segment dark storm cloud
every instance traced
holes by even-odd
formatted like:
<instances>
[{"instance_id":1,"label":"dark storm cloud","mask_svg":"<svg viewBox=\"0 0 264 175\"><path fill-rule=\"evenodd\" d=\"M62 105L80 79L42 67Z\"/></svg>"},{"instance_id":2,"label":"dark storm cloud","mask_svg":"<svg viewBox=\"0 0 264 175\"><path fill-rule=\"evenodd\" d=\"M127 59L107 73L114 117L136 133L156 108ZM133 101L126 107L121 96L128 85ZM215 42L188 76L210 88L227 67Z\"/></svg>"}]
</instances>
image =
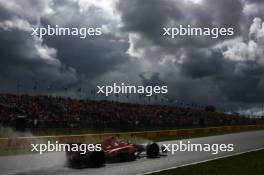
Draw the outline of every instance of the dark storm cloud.
<instances>
[{"instance_id":1,"label":"dark storm cloud","mask_svg":"<svg viewBox=\"0 0 264 175\"><path fill-rule=\"evenodd\" d=\"M120 42L111 36L105 37L98 37L94 39L93 38L89 39L80 39L75 37L71 37L65 36L67 37L58 37L46 38L44 42L58 50L58 57L62 62L68 66L75 68L79 74L83 74L88 78L95 78L112 70L116 68L121 64L126 62L129 58L125 53L129 45Z\"/></svg>"},{"instance_id":2,"label":"dark storm cloud","mask_svg":"<svg viewBox=\"0 0 264 175\"><path fill-rule=\"evenodd\" d=\"M12 15L8 13L8 11L4 8L0 6L0 20L2 20L7 19L12 17Z\"/></svg>"},{"instance_id":3,"label":"dark storm cloud","mask_svg":"<svg viewBox=\"0 0 264 175\"><path fill-rule=\"evenodd\" d=\"M246 104L263 102L263 97L264 91L259 87L263 87L263 80L264 68L262 64L258 64L257 55L253 56L251 52L251 46L255 47L253 53L261 52L263 38L256 41L249 41L248 35L252 20L256 17L264 18L260 11L252 11L252 7L246 6L245 1L237 0L226 0L222 1L216 0L204 0L197 4L186 1L169 0L165 1L153 1L149 2L123 0L119 1L118 8L121 14L121 18L124 25L122 29L139 35L138 39L132 40L134 53L140 51L146 59L152 60L156 62L155 55L158 60L162 60L168 56L177 60L173 69L168 65L168 69L161 69L159 73L169 76L159 76L161 81L166 81L170 88L170 97L192 101L210 103L221 105L228 105L234 102L239 104L244 103ZM181 24L186 26L188 24L200 27L233 27L235 31L234 37L227 38L211 39L192 37L180 37L174 40L164 39L160 30L164 26L176 26ZM242 37L242 42L232 42L224 49L217 49L214 47L236 37ZM247 5L254 2L256 6L262 5L262 1L248 1ZM156 10L159 5L161 8Z\"/></svg>"},{"instance_id":4,"label":"dark storm cloud","mask_svg":"<svg viewBox=\"0 0 264 175\"><path fill-rule=\"evenodd\" d=\"M37 54L35 49L36 43L29 37L27 32L22 32L18 30L15 30L11 32L9 31L0 30L1 44L0 43L1 53L0 76L1 82L5 82L1 85L1 89L6 91L10 90L14 90L16 87L16 83L19 79L24 90L28 89L29 93L33 87L35 81L41 82L43 88L47 88L50 82L56 82L62 85L76 81L75 72L72 70L59 65L57 62L51 62L43 59ZM23 53L28 50L27 54Z\"/></svg>"},{"instance_id":5,"label":"dark storm cloud","mask_svg":"<svg viewBox=\"0 0 264 175\"><path fill-rule=\"evenodd\" d=\"M215 39L200 39L196 37L180 37L176 40L166 39L162 36L163 32L162 27L176 27L180 25L191 25L194 27L233 27L235 31L235 35L240 35L240 24L243 11L243 5L241 0L225 0L221 1L215 0L202 1L202 4L195 4L188 1L173 0L157 1L153 0L147 1L134 0L136 1L122 0L117 6L121 14L122 21L124 25L123 30L132 32L136 32L144 36L143 38L147 39L159 46L164 47L167 52L175 52L175 47L188 49L187 48L191 47L191 49L201 47L207 47L217 42L221 42L223 38Z\"/></svg>"},{"instance_id":6,"label":"dark storm cloud","mask_svg":"<svg viewBox=\"0 0 264 175\"><path fill-rule=\"evenodd\" d=\"M42 40L33 37L30 33L31 32L30 25L37 23L47 7L45 2L41 1L41 2L36 1L32 2L28 1L20 1L14 4L10 1L5 3L1 2L0 6L3 11L1 9L0 36L1 41L0 46L1 51L0 55L1 61L0 67L1 91L7 92L14 91L17 86L17 81L19 81L24 93L31 93L33 88L34 84L38 82L38 87L45 91L49 85L53 82L62 86L79 81L75 71L72 67L66 67L56 58L57 54L56 49L48 47ZM29 8L29 10L25 12L25 8Z\"/></svg>"},{"instance_id":7,"label":"dark storm cloud","mask_svg":"<svg viewBox=\"0 0 264 175\"><path fill-rule=\"evenodd\" d=\"M162 1L157 1L153 0L147 1L136 0L132 1L127 0L121 1L123 0L119 1L118 8L121 12L122 21L125 23L124 30L142 32L146 35L159 35L160 33L160 28L162 25L167 23L170 18L172 18L179 19L182 15L176 6L176 4L171 1L166 0Z\"/></svg>"},{"instance_id":8,"label":"dark storm cloud","mask_svg":"<svg viewBox=\"0 0 264 175\"><path fill-rule=\"evenodd\" d=\"M215 76L223 74L222 73L225 69L223 62L221 53L213 52L215 53L206 54L201 51L202 52L194 53L189 53L186 58L183 62L181 66L181 69L184 76L190 77L194 79L207 77L209 76L210 77Z\"/></svg>"},{"instance_id":9,"label":"dark storm cloud","mask_svg":"<svg viewBox=\"0 0 264 175\"><path fill-rule=\"evenodd\" d=\"M231 0L233 1L228 0L224 0L220 1L216 0L206 0L202 3L204 3L204 7L203 8L204 10L208 9L208 11L206 12L209 16L211 13L212 18L210 19L212 19L211 23L215 23L220 25L221 26L229 27L231 26L235 28L237 30L239 30L239 26L242 15L243 8L243 4L241 0Z\"/></svg>"},{"instance_id":10,"label":"dark storm cloud","mask_svg":"<svg viewBox=\"0 0 264 175\"><path fill-rule=\"evenodd\" d=\"M162 80L159 73L157 72L145 72L143 73L142 73L139 75L141 79L142 84L145 86L163 86L167 84L163 81Z\"/></svg>"},{"instance_id":11,"label":"dark storm cloud","mask_svg":"<svg viewBox=\"0 0 264 175\"><path fill-rule=\"evenodd\" d=\"M212 89L217 90L217 94L212 93L208 93L208 95L216 97L210 102L212 103L219 102L219 97L225 97L225 102L228 106L230 102L243 103L259 103L263 102L263 97L264 91L263 86L260 86L261 80L263 80L264 70L264 66L258 64L253 61L239 62L227 60L222 58L223 56L217 51L213 51L210 55L207 54L203 55L200 53L192 54L185 60L181 66L181 71L184 76L190 81L197 82L198 79L201 82L207 82L207 83L199 85L199 88L209 88L208 92ZM193 95L197 92L190 92L189 95Z\"/></svg>"},{"instance_id":12,"label":"dark storm cloud","mask_svg":"<svg viewBox=\"0 0 264 175\"><path fill-rule=\"evenodd\" d=\"M71 36L45 37L44 42L50 46L56 48L58 52L58 59L62 61L66 65L75 68L78 74L83 75L89 80L96 78L111 71L116 69L122 64L126 63L129 59L126 53L128 46L128 42L120 42L120 38L116 37L111 34L104 34L101 36L89 36L85 39L81 39L77 37ZM55 16L55 20L51 19L47 19L45 25L52 24L62 24L59 26L70 27L101 27L102 24L108 24L107 17L96 13L97 7L93 7L93 9L89 9L89 11L81 13L78 4L70 1L66 4L61 2L56 2L55 0L54 9L56 12ZM62 20L64 16L68 16L66 20Z\"/></svg>"},{"instance_id":13,"label":"dark storm cloud","mask_svg":"<svg viewBox=\"0 0 264 175\"><path fill-rule=\"evenodd\" d=\"M264 21L263 2L259 0L201 0L198 4L188 0L118 0L111 12L106 11L111 7L102 8L107 5L106 1L102 7L96 5L97 1L89 1L89 6L85 1L80 5L80 1L66 0L53 0L39 1L24 0L22 1L0 1L0 61L1 82L6 82L6 85L1 85L2 90L10 89L8 81L12 80L12 88L18 78L28 88L33 87L34 81L39 81L42 86L47 86L51 83L71 87L75 89L80 86L84 89L101 81L113 82L128 81L136 84L153 85L168 85L169 91L167 97L189 102L221 105L238 104L249 105L262 101L264 92L264 65L263 56L264 51L262 29L258 28ZM42 40L30 36L30 26L37 26L57 25L64 27L104 27L107 32L101 36L83 39L68 36L46 37ZM175 27L189 24L196 27L234 27L235 35L231 37L222 37L215 39L200 37L180 37L176 39L170 39L162 37L162 27Z\"/></svg>"},{"instance_id":14,"label":"dark storm cloud","mask_svg":"<svg viewBox=\"0 0 264 175\"><path fill-rule=\"evenodd\" d=\"M186 81L189 81L197 85L198 85L199 89L207 88L208 95L213 98L209 102L213 104L216 103L222 103L219 101L224 100L222 106L228 106L231 102L248 104L253 103L259 103L263 102L263 97L264 91L263 86L260 86L261 81L263 80L264 70L264 66L257 63L253 61L238 62L230 60L223 59L223 55L218 51L212 50L210 54L203 54L203 52L195 53L190 54L180 67L181 72L186 79ZM197 92L193 91L188 93L188 96L192 96L194 97Z\"/></svg>"},{"instance_id":15,"label":"dark storm cloud","mask_svg":"<svg viewBox=\"0 0 264 175\"><path fill-rule=\"evenodd\" d=\"M246 0L244 11L246 14L252 18L257 17L263 17L264 15L264 10L263 12L264 5L264 1L260 0Z\"/></svg>"},{"instance_id":16,"label":"dark storm cloud","mask_svg":"<svg viewBox=\"0 0 264 175\"><path fill-rule=\"evenodd\" d=\"M252 3L264 3L262 0L246 0L247 2Z\"/></svg>"},{"instance_id":17,"label":"dark storm cloud","mask_svg":"<svg viewBox=\"0 0 264 175\"><path fill-rule=\"evenodd\" d=\"M0 31L1 45L0 45L2 52L0 53L1 61L1 79L5 80L6 84L1 86L2 89L10 90L10 85L14 91L18 79L29 92L33 87L36 80L43 91L51 84L58 87L61 91L65 87L72 87L75 89L85 84L89 85L93 79L103 75L112 70L115 70L119 65L124 63L129 59L126 53L128 46L125 41L121 42L119 37L115 37L110 34L106 34L102 36L83 39L76 37L65 36L51 37L46 37L42 40L37 39L30 35L30 25L44 26L51 25L59 25L65 27L100 27L104 24L109 24L108 17L101 12L97 15L97 7L93 7L87 11L81 12L80 7L77 1L63 0L65 1L21 1L15 5L10 1L10 4L5 3L0 4L1 12L1 23L2 27ZM16 25L18 20L22 25ZM22 11L27 7L28 11Z\"/></svg>"}]
</instances>

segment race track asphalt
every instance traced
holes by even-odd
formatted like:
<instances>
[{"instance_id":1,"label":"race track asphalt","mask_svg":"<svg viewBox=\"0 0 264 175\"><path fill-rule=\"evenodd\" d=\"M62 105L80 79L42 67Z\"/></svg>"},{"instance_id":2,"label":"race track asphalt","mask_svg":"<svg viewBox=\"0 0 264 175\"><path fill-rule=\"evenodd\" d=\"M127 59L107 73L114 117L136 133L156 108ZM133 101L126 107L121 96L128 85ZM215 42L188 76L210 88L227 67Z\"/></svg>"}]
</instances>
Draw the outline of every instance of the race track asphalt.
<instances>
[{"instance_id":1,"label":"race track asphalt","mask_svg":"<svg viewBox=\"0 0 264 175\"><path fill-rule=\"evenodd\" d=\"M215 155L210 152L177 152L173 155L163 156L159 158L153 159L142 158L135 161L129 162L111 164L107 164L103 167L98 168L74 169L67 168L65 165L65 153L46 153L42 155L36 154L27 155L5 156L0 156L0 175L90 175L133 175L149 173L155 171L163 170L168 168L191 164L193 163L205 161L246 152L264 148L264 130L260 131L255 131L232 134L223 135L198 138L183 140L184 141L188 140L192 143L211 144L234 144L234 152L221 152ZM158 144L178 144L179 140L177 141L171 141L161 142Z\"/></svg>"}]
</instances>

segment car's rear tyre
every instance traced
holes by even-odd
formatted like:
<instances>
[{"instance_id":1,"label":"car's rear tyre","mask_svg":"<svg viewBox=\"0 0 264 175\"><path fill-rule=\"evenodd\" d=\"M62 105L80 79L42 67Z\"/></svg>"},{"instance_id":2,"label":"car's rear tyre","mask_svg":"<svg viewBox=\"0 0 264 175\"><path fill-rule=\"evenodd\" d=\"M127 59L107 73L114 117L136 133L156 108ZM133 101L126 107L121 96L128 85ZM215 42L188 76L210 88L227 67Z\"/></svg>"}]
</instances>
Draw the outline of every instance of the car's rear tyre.
<instances>
[{"instance_id":1,"label":"car's rear tyre","mask_svg":"<svg viewBox=\"0 0 264 175\"><path fill-rule=\"evenodd\" d=\"M104 165L106 158L105 160L105 155L103 151L94 151L92 152L91 152L88 154L87 155L84 159L85 164L89 167L99 167Z\"/></svg>"},{"instance_id":2,"label":"car's rear tyre","mask_svg":"<svg viewBox=\"0 0 264 175\"><path fill-rule=\"evenodd\" d=\"M160 155L159 154L160 149L158 144L156 143L151 143L153 144L148 144L146 148L146 153L148 158L156 158Z\"/></svg>"}]
</instances>

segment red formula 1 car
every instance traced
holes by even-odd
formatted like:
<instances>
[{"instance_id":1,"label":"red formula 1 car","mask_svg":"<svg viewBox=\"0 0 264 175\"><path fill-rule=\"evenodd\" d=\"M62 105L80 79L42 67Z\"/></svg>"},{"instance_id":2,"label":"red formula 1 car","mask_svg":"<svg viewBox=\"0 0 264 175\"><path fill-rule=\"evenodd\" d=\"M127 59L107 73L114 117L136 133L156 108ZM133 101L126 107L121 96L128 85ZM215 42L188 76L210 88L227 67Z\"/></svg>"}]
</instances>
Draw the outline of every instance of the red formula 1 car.
<instances>
[{"instance_id":1,"label":"red formula 1 car","mask_svg":"<svg viewBox=\"0 0 264 175\"><path fill-rule=\"evenodd\" d=\"M129 141L116 139L117 138L111 138L104 140L101 144L101 151L90 151L85 154L81 154L80 152L76 151L66 151L67 165L70 167L74 168L97 167L103 166L105 162L112 163L117 162L132 161L142 157L152 158L156 158L165 153L162 147L161 149L157 143L141 144L130 143ZM79 143L70 143L71 145L74 144L81 144Z\"/></svg>"}]
</instances>

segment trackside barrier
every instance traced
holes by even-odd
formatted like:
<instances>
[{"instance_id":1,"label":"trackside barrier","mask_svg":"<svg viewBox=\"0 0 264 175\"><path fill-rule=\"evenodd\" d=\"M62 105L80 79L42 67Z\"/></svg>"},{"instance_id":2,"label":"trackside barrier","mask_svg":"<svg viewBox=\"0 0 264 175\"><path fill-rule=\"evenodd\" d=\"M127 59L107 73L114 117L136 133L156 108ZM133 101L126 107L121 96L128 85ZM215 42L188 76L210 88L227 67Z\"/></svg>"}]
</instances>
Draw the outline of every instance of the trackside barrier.
<instances>
[{"instance_id":1,"label":"trackside barrier","mask_svg":"<svg viewBox=\"0 0 264 175\"><path fill-rule=\"evenodd\" d=\"M110 133L98 134L93 134L71 135L45 136L33 137L26 137L4 138L0 138L0 154L6 151L15 150L28 150L32 149L31 144L37 144L46 143L49 141L52 143L58 142L59 143L78 142L87 143L97 143L106 138L113 137L121 138L125 139L146 138L158 138L181 137L189 137L197 135L208 134L215 134L228 133L239 132L264 129L264 125L241 125L239 126L224 126L220 127L198 128L183 129L171 130L149 131L135 132Z\"/></svg>"}]
</instances>

